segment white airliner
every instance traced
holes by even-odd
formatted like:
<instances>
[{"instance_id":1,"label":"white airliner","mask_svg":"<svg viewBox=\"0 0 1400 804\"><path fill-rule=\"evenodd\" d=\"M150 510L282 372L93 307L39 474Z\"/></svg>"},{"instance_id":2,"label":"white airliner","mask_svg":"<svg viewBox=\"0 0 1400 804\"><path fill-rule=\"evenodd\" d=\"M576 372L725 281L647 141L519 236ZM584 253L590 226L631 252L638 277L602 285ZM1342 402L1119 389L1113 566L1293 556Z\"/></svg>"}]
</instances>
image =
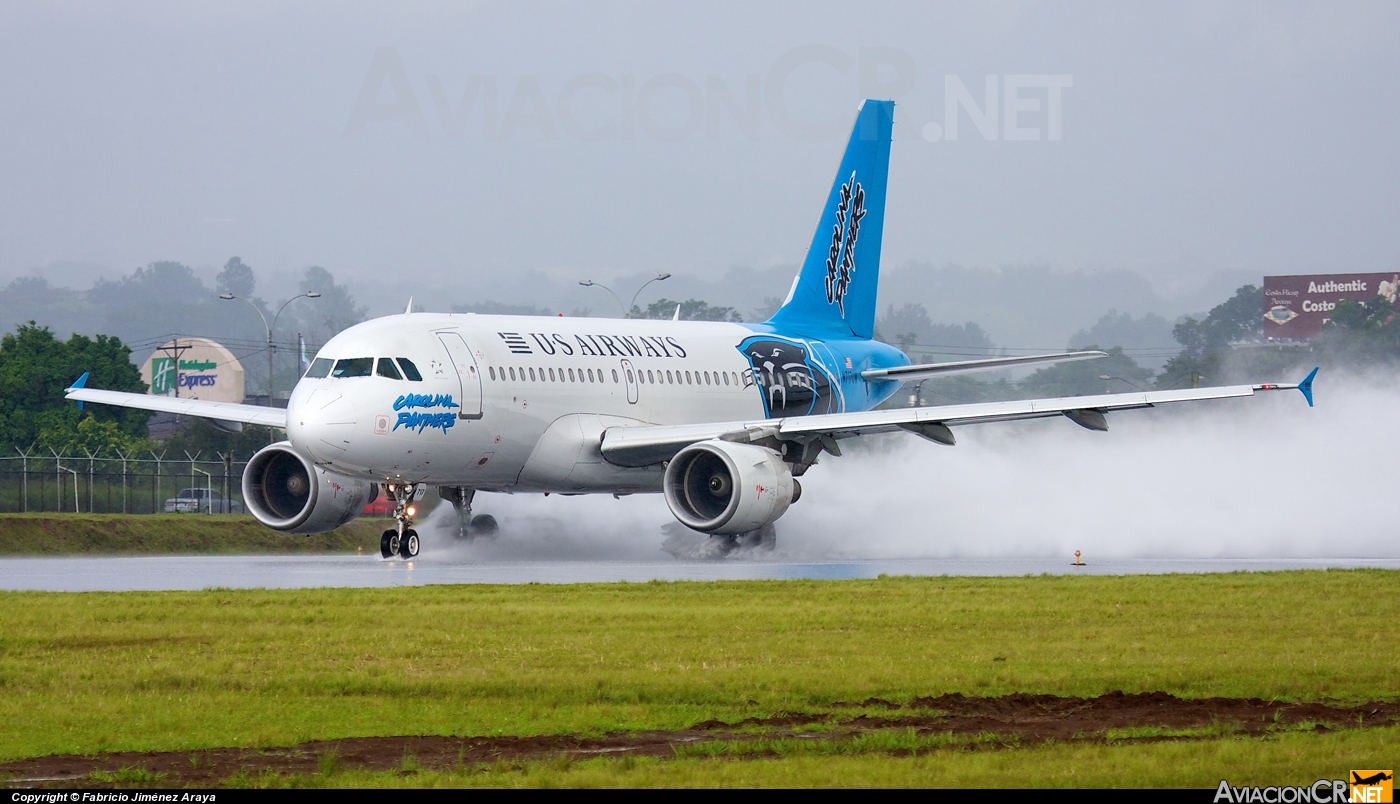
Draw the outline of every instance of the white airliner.
<instances>
[{"instance_id":1,"label":"white airliner","mask_svg":"<svg viewBox=\"0 0 1400 804\"><path fill-rule=\"evenodd\" d=\"M954 444L953 427L1060 415L1090 430L1107 430L1106 412L1188 401L1250 396L1259 391L1296 387L1312 402L1312 374L1296 385L1265 384L958 405L874 410L906 381L1021 365L1097 358L1102 351L915 365L897 348L872 340L894 103L869 99L862 104L807 255L784 304L768 321L756 324L412 313L376 319L348 328L324 344L284 409L84 388L86 374L66 392L69 399L204 417L231 429L250 423L285 429L288 440L261 449L247 464L241 485L247 508L267 527L294 534L321 533L348 522L381 492L396 503L397 528L383 533L382 555L410 558L420 551L412 504L431 485L458 510L463 534L495 529L493 518L470 515L475 492L586 494L662 493L676 519L691 528L731 540L765 532L801 495L800 477L826 452L840 456L840 440L900 429L940 444Z\"/></svg>"}]
</instances>

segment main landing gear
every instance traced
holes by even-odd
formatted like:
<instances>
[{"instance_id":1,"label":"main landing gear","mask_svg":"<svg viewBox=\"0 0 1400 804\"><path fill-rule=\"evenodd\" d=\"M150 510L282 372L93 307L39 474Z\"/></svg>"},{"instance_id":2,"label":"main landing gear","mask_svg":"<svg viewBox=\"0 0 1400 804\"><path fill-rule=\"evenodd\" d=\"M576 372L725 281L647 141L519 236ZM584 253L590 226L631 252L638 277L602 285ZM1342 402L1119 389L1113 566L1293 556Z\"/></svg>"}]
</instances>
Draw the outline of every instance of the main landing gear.
<instances>
[{"instance_id":1,"label":"main landing gear","mask_svg":"<svg viewBox=\"0 0 1400 804\"><path fill-rule=\"evenodd\" d=\"M773 551L776 547L776 529L774 524L770 523L759 529L739 534L723 535L712 535L710 539L716 550L722 555L726 555L738 549L757 549L767 551Z\"/></svg>"},{"instance_id":2,"label":"main landing gear","mask_svg":"<svg viewBox=\"0 0 1400 804\"><path fill-rule=\"evenodd\" d=\"M396 528L384 531L381 537L381 556L386 559L397 555L403 559L411 559L417 556L420 550L420 539L418 533L410 527L416 512L413 502L420 493L420 484L387 483L383 486L386 496L396 501L394 516L396 520Z\"/></svg>"},{"instance_id":3,"label":"main landing gear","mask_svg":"<svg viewBox=\"0 0 1400 804\"><path fill-rule=\"evenodd\" d=\"M494 537L498 531L498 524L492 515L481 515L473 516L471 504L474 498L475 489L447 486L440 486L438 490L441 497L451 503L457 515L457 538L471 540L478 536Z\"/></svg>"}]
</instances>

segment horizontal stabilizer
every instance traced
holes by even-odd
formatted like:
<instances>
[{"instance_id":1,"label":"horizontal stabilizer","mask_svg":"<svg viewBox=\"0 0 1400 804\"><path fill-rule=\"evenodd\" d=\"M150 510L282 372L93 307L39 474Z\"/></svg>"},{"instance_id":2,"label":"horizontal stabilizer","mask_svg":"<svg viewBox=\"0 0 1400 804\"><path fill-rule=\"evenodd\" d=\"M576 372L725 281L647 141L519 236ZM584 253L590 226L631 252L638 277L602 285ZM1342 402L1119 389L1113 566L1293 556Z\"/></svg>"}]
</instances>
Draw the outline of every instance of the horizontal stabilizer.
<instances>
[{"instance_id":1,"label":"horizontal stabilizer","mask_svg":"<svg viewBox=\"0 0 1400 804\"><path fill-rule=\"evenodd\" d=\"M862 378L868 381L894 380L903 381L912 381L956 374L986 371L1029 365L1069 362L1102 358L1108 356L1107 352L1092 350L1055 354L993 358L930 364L913 365L883 369L873 369L862 372Z\"/></svg>"}]
</instances>

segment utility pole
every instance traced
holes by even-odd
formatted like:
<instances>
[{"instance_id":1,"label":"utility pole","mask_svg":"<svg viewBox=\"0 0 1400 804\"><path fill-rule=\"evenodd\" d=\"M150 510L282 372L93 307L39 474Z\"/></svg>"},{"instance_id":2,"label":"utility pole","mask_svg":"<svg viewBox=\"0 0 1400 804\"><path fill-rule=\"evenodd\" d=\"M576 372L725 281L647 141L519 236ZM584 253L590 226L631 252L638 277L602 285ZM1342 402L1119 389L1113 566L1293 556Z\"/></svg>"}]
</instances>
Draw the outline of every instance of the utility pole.
<instances>
[{"instance_id":1,"label":"utility pole","mask_svg":"<svg viewBox=\"0 0 1400 804\"><path fill-rule=\"evenodd\" d=\"M174 374L174 396L178 397L179 393L179 371L180 355L194 347L190 346L181 346L178 341L178 337L173 339L170 345L160 347L156 350L171 357ZM155 381L154 375L151 381Z\"/></svg>"}]
</instances>

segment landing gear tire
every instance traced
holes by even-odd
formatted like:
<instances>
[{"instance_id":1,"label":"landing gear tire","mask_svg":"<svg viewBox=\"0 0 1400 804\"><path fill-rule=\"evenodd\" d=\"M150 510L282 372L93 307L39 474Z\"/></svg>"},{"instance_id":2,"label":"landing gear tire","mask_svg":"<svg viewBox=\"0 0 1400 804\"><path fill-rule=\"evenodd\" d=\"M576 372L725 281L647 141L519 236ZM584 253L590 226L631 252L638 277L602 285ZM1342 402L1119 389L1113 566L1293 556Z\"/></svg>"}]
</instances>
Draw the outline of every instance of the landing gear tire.
<instances>
[{"instance_id":1,"label":"landing gear tire","mask_svg":"<svg viewBox=\"0 0 1400 804\"><path fill-rule=\"evenodd\" d=\"M487 515L483 514L472 517L468 529L471 536L484 536L489 538L497 536L499 528L497 521L492 515Z\"/></svg>"},{"instance_id":2,"label":"landing gear tire","mask_svg":"<svg viewBox=\"0 0 1400 804\"><path fill-rule=\"evenodd\" d=\"M398 549L398 534L396 530L385 530L381 537L381 557L387 559L393 557Z\"/></svg>"},{"instance_id":3,"label":"landing gear tire","mask_svg":"<svg viewBox=\"0 0 1400 804\"><path fill-rule=\"evenodd\" d=\"M403 559L410 559L415 557L419 554L420 544L419 536L415 530L411 529L406 529L398 542L398 555Z\"/></svg>"}]
</instances>

